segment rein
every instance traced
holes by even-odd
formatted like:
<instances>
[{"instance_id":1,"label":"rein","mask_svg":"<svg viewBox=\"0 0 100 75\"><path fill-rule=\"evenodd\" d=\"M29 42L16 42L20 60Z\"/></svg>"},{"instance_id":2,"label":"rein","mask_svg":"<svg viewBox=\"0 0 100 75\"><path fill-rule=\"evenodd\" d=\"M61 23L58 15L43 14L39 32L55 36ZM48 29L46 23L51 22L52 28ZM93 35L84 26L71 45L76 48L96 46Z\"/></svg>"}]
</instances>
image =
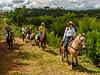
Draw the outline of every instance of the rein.
<instances>
[{"instance_id":1,"label":"rein","mask_svg":"<svg viewBox=\"0 0 100 75\"><path fill-rule=\"evenodd\" d=\"M75 47L69 46L72 48L76 51L78 51L78 49L73 48Z\"/></svg>"}]
</instances>

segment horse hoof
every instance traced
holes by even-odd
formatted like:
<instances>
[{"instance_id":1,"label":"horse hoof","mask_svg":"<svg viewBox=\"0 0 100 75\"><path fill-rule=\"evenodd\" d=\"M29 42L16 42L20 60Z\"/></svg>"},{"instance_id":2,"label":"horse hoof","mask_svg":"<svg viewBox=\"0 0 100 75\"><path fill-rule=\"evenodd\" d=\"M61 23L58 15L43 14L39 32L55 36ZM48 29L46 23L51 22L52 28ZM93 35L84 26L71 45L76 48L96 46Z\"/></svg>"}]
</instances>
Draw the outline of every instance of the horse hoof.
<instances>
[{"instance_id":1,"label":"horse hoof","mask_svg":"<svg viewBox=\"0 0 100 75\"><path fill-rule=\"evenodd\" d=\"M9 48L10 47L6 48L9 49Z\"/></svg>"},{"instance_id":2,"label":"horse hoof","mask_svg":"<svg viewBox=\"0 0 100 75\"><path fill-rule=\"evenodd\" d=\"M68 66L69 70L72 71L73 70L72 66Z\"/></svg>"},{"instance_id":3,"label":"horse hoof","mask_svg":"<svg viewBox=\"0 0 100 75\"><path fill-rule=\"evenodd\" d=\"M34 46L34 44L31 45Z\"/></svg>"}]
</instances>

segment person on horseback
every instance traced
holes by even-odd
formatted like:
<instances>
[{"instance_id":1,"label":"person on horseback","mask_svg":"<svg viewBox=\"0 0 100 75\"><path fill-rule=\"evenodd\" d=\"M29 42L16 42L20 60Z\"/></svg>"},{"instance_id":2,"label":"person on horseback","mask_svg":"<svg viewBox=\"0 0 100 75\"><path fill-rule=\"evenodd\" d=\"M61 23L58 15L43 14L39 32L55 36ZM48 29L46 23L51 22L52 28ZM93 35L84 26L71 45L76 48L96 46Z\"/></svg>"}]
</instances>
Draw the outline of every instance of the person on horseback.
<instances>
[{"instance_id":1,"label":"person on horseback","mask_svg":"<svg viewBox=\"0 0 100 75\"><path fill-rule=\"evenodd\" d=\"M38 36L42 35L41 33L42 31L44 36L46 30L44 22L42 22L40 27L39 28L39 35Z\"/></svg>"},{"instance_id":2,"label":"person on horseback","mask_svg":"<svg viewBox=\"0 0 100 75\"><path fill-rule=\"evenodd\" d=\"M39 26L39 31L37 39L38 43L41 43L41 45L43 49L43 51L46 47L46 30L44 22L42 22L40 28Z\"/></svg>"},{"instance_id":3,"label":"person on horseback","mask_svg":"<svg viewBox=\"0 0 100 75\"><path fill-rule=\"evenodd\" d=\"M6 39L11 31L11 28L9 24L7 24L7 26L5 27L5 31Z\"/></svg>"},{"instance_id":4,"label":"person on horseback","mask_svg":"<svg viewBox=\"0 0 100 75\"><path fill-rule=\"evenodd\" d=\"M69 21L68 23L68 27L66 27L62 41L63 43L64 41L64 48L66 49L67 48L70 41L71 40L75 37L75 28L73 26L73 21Z\"/></svg>"},{"instance_id":5,"label":"person on horseback","mask_svg":"<svg viewBox=\"0 0 100 75\"><path fill-rule=\"evenodd\" d=\"M32 31L31 27L28 27L26 30L26 38L29 39L30 39L30 34L31 36Z\"/></svg>"},{"instance_id":6,"label":"person on horseback","mask_svg":"<svg viewBox=\"0 0 100 75\"><path fill-rule=\"evenodd\" d=\"M25 27L22 27L22 39L24 43L25 31Z\"/></svg>"}]
</instances>

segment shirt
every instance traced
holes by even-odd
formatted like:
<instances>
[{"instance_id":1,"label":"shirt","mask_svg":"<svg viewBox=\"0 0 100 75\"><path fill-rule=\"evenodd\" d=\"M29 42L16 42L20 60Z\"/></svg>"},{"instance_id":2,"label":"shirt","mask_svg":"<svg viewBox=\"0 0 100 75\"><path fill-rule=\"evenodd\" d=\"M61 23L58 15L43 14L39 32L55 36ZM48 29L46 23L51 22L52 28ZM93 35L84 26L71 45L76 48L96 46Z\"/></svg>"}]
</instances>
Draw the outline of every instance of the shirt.
<instances>
[{"instance_id":1,"label":"shirt","mask_svg":"<svg viewBox=\"0 0 100 75\"><path fill-rule=\"evenodd\" d=\"M66 27L63 38L64 41L65 37L71 36L75 36L75 28L73 27L68 29L68 27Z\"/></svg>"},{"instance_id":2,"label":"shirt","mask_svg":"<svg viewBox=\"0 0 100 75\"><path fill-rule=\"evenodd\" d=\"M40 26L39 29L39 31L43 30L44 32L46 30L45 26Z\"/></svg>"}]
</instances>

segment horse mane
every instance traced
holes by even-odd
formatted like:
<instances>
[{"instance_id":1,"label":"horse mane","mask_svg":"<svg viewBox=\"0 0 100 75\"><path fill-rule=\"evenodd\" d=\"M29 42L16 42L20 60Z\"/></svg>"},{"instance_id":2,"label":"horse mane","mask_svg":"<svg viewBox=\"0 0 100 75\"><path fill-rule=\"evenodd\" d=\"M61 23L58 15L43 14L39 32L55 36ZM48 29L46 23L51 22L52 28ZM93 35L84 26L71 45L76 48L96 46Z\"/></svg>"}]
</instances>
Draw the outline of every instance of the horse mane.
<instances>
[{"instance_id":1,"label":"horse mane","mask_svg":"<svg viewBox=\"0 0 100 75\"><path fill-rule=\"evenodd\" d=\"M72 45L73 46L79 46L77 45L81 42L79 40L81 36L81 34L80 34L73 40Z\"/></svg>"},{"instance_id":2,"label":"horse mane","mask_svg":"<svg viewBox=\"0 0 100 75\"><path fill-rule=\"evenodd\" d=\"M75 39L75 41L79 40L79 39L81 36L81 34L79 34Z\"/></svg>"}]
</instances>

